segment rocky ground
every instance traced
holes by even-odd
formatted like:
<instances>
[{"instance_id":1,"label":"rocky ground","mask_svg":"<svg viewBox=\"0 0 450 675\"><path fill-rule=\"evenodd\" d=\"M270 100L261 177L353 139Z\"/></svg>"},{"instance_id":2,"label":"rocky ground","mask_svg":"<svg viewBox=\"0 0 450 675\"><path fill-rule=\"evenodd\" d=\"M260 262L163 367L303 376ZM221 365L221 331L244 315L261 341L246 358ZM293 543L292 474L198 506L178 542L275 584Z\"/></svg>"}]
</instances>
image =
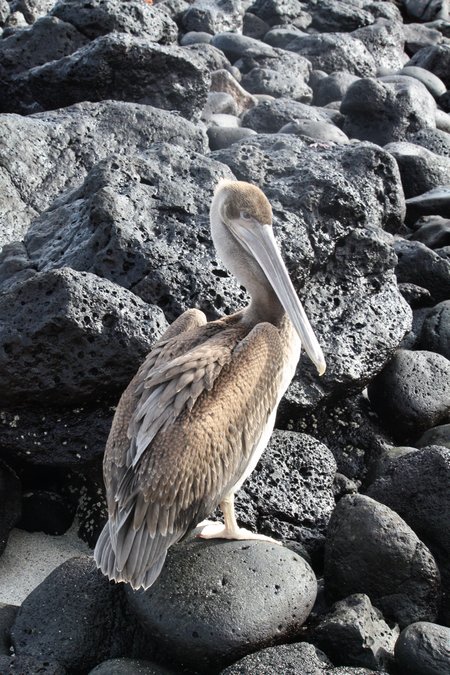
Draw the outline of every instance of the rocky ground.
<instances>
[{"instance_id":1,"label":"rocky ground","mask_svg":"<svg viewBox=\"0 0 450 675\"><path fill-rule=\"evenodd\" d=\"M146 593L110 583L95 570L91 556L75 557L54 570L18 607L0 604L0 673L63 675L173 675L184 673L243 675L345 674L442 675L450 672L450 5L446 0L193 0L165 0L152 4L133 0L0 0L0 190L2 205L0 279L0 554L13 527L59 535L78 522L80 536L92 547L106 517L101 476L102 454L117 398L153 343L180 312L195 305L214 318L242 306L247 297L216 258L209 236L208 208L217 179L231 176L261 185L273 205L276 231L296 287L323 345L329 369L320 381L305 359L281 406L269 448L237 499L240 523L283 540L283 547L257 542L202 542L193 538L171 549L160 580Z\"/></svg>"}]
</instances>

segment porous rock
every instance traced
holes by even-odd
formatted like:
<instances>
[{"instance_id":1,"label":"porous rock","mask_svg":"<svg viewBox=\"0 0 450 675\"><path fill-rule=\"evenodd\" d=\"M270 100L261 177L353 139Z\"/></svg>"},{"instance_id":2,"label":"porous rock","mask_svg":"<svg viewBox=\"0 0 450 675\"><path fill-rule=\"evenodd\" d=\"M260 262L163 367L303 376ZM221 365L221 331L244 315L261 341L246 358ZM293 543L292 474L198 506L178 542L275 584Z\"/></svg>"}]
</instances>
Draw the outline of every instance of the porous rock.
<instances>
[{"instance_id":1,"label":"porous rock","mask_svg":"<svg viewBox=\"0 0 450 675\"><path fill-rule=\"evenodd\" d=\"M193 666L198 672L210 672L212 668L223 667L254 650L283 641L295 635L310 613L317 591L316 579L309 565L301 558L288 549L269 542L255 541L208 541L190 540L171 548L161 575L152 587L146 591L133 591L127 587L125 592L128 603L144 632L155 645L158 657Z\"/></svg>"},{"instance_id":2,"label":"porous rock","mask_svg":"<svg viewBox=\"0 0 450 675\"><path fill-rule=\"evenodd\" d=\"M110 659L101 663L88 673L90 675L176 675L175 671L144 659L134 659L122 657L120 658Z\"/></svg>"},{"instance_id":3,"label":"porous rock","mask_svg":"<svg viewBox=\"0 0 450 675\"><path fill-rule=\"evenodd\" d=\"M3 214L0 235L0 245L22 238L31 220L49 206L57 195L67 189L78 185L96 162L114 153L134 155L145 151L154 141L165 141L199 151L204 151L207 147L206 134L192 123L173 113L134 103L114 101L106 101L97 103L84 102L64 109L24 117L17 115L2 115L0 121L0 182L3 206ZM121 128L121 134L116 133L117 126Z\"/></svg>"},{"instance_id":4,"label":"porous rock","mask_svg":"<svg viewBox=\"0 0 450 675\"><path fill-rule=\"evenodd\" d=\"M276 53L272 47L260 41L241 34L224 32L215 34L210 44L223 52L232 64L248 52L257 56L276 56Z\"/></svg>"},{"instance_id":5,"label":"porous rock","mask_svg":"<svg viewBox=\"0 0 450 675\"><path fill-rule=\"evenodd\" d=\"M396 660L400 668L410 675L441 675L450 671L450 628L426 621L413 623L404 629L400 635L395 647Z\"/></svg>"},{"instance_id":6,"label":"porous rock","mask_svg":"<svg viewBox=\"0 0 450 675\"><path fill-rule=\"evenodd\" d=\"M392 230L401 210L401 191L391 192L398 174L392 157L371 145L343 145L330 148L308 148L298 139L290 135L280 134L276 136L261 136L234 144L228 149L214 153L214 157L228 164L237 178L261 185L272 203L275 225L292 278L299 289L308 314L320 336L321 343L333 356L328 361L328 374L318 380L306 359L301 360L301 378L291 385L289 396L302 408L317 404L325 392L340 390L341 394L357 382L359 387L381 369L410 326L410 310L399 293L392 274L394 260L389 235L374 226L378 223ZM316 272L308 279L313 264ZM383 193L384 205L378 200Z\"/></svg>"},{"instance_id":7,"label":"porous rock","mask_svg":"<svg viewBox=\"0 0 450 675\"><path fill-rule=\"evenodd\" d=\"M0 302L3 320L0 338L1 348L1 403L5 406L23 405L26 400L38 402L45 396L47 404L51 401L58 405L83 402L102 393L110 397L112 393L123 390L155 340L161 335L167 324L161 310L146 303L132 293L92 274L63 268L39 273L2 296ZM31 367L34 377L29 377Z\"/></svg>"},{"instance_id":8,"label":"porous rock","mask_svg":"<svg viewBox=\"0 0 450 675\"><path fill-rule=\"evenodd\" d=\"M336 463L330 450L311 436L292 432L275 430L267 448L255 469L236 496L235 500L237 517L244 526L277 538L291 539L302 542L308 550L322 544L328 521L334 507L333 482L336 469Z\"/></svg>"},{"instance_id":9,"label":"porous rock","mask_svg":"<svg viewBox=\"0 0 450 675\"><path fill-rule=\"evenodd\" d=\"M317 0L310 0L305 3L308 10L312 17L311 28L318 32L350 32L360 27L370 25L374 20L375 16L363 8L360 3L344 2L337 0L322 0L318 3Z\"/></svg>"},{"instance_id":10,"label":"porous rock","mask_svg":"<svg viewBox=\"0 0 450 675\"><path fill-rule=\"evenodd\" d=\"M422 21L432 21L441 18L448 18L448 4L447 0L432 0L428 2L423 2L423 0L404 0L403 4L404 4L406 11L409 16Z\"/></svg>"},{"instance_id":11,"label":"porous rock","mask_svg":"<svg viewBox=\"0 0 450 675\"><path fill-rule=\"evenodd\" d=\"M112 33L97 38L72 54L13 76L5 84L6 93L1 111L25 114L63 107L82 101L100 101L110 99L135 102L169 110L178 110L181 115L190 120L197 120L206 100L210 82L208 74L191 50L173 45L167 46L151 42L147 39L120 33Z\"/></svg>"},{"instance_id":12,"label":"porous rock","mask_svg":"<svg viewBox=\"0 0 450 675\"><path fill-rule=\"evenodd\" d=\"M222 671L219 675L256 675L272 675L276 673L283 673L283 675L298 675L298 673L306 673L310 675L320 675L330 672L331 664L327 656L313 645L305 642L281 645L267 648L246 656Z\"/></svg>"},{"instance_id":13,"label":"porous rock","mask_svg":"<svg viewBox=\"0 0 450 675\"><path fill-rule=\"evenodd\" d=\"M405 140L407 135L415 132L423 128L436 128L435 117L436 104L433 98L422 83L412 78L393 76L376 80L371 78L362 78L353 83L348 89L342 101L341 112L345 115L344 130L348 136L362 140L368 140L381 145L391 142Z\"/></svg>"},{"instance_id":14,"label":"porous rock","mask_svg":"<svg viewBox=\"0 0 450 675\"><path fill-rule=\"evenodd\" d=\"M450 134L436 128L436 129L425 128L407 136L409 141L426 148L436 154L450 157Z\"/></svg>"},{"instance_id":15,"label":"porous rock","mask_svg":"<svg viewBox=\"0 0 450 675\"><path fill-rule=\"evenodd\" d=\"M11 631L11 637L15 652L19 657L26 656L58 662L70 672L86 671L92 668L100 661L119 655L125 650L130 635L125 623L121 625L119 608L121 587L110 585L106 577L96 570L94 563L90 557L82 556L68 560L58 567L28 595L21 606Z\"/></svg>"},{"instance_id":16,"label":"porous rock","mask_svg":"<svg viewBox=\"0 0 450 675\"><path fill-rule=\"evenodd\" d=\"M196 31L209 33L213 35L222 32L228 31L238 33L242 31L243 21L243 15L242 6L240 0L195 0L182 15L180 20L181 26L184 31Z\"/></svg>"},{"instance_id":17,"label":"porous rock","mask_svg":"<svg viewBox=\"0 0 450 675\"><path fill-rule=\"evenodd\" d=\"M305 10L305 4L297 0L257 0L248 8L252 13L265 21L270 26L281 26L288 25L290 29L300 29L308 27L311 23L311 16Z\"/></svg>"},{"instance_id":18,"label":"porous rock","mask_svg":"<svg viewBox=\"0 0 450 675\"><path fill-rule=\"evenodd\" d=\"M318 625L312 630L312 641L330 657L335 665L360 666L376 670L389 667L393 661L394 648L399 632L398 628L392 630L384 620L381 612L372 605L368 596L363 594L353 594L343 600L336 602L328 613L323 616Z\"/></svg>"},{"instance_id":19,"label":"porous rock","mask_svg":"<svg viewBox=\"0 0 450 675\"><path fill-rule=\"evenodd\" d=\"M405 198L413 197L443 184L450 177L450 157L444 157L433 153L425 148L405 141L402 142L390 143L385 146L385 150L391 153L395 158L399 166Z\"/></svg>"},{"instance_id":20,"label":"porous rock","mask_svg":"<svg viewBox=\"0 0 450 675\"><path fill-rule=\"evenodd\" d=\"M32 67L44 64L49 61L59 59L72 53L90 41L73 26L55 17L47 16L40 19L30 27L18 30L0 41L0 69L9 76L26 70Z\"/></svg>"},{"instance_id":21,"label":"porous rock","mask_svg":"<svg viewBox=\"0 0 450 675\"><path fill-rule=\"evenodd\" d=\"M77 28L79 32L91 39L113 32L126 33L164 44L176 43L177 35L177 27L174 21L156 5L152 5L136 0L129 0L125 3L118 0L90 0L89 4L74 0L59 0L50 13Z\"/></svg>"},{"instance_id":22,"label":"porous rock","mask_svg":"<svg viewBox=\"0 0 450 675\"><path fill-rule=\"evenodd\" d=\"M412 66L418 66L428 70L441 79L447 88L450 88L450 44L440 44L426 47L425 47L414 54L410 61L405 65Z\"/></svg>"},{"instance_id":23,"label":"porous rock","mask_svg":"<svg viewBox=\"0 0 450 675\"><path fill-rule=\"evenodd\" d=\"M348 33L318 33L313 35L297 36L285 47L302 55L312 63L313 68L322 70L327 73L331 73L337 70L342 70L361 77L368 77L376 75L376 63L374 58L362 41Z\"/></svg>"},{"instance_id":24,"label":"porous rock","mask_svg":"<svg viewBox=\"0 0 450 675\"><path fill-rule=\"evenodd\" d=\"M419 241L409 241L400 238L394 244L397 257L396 275L399 282L413 283L429 290L433 301L437 303L450 297L450 261L443 258L435 251Z\"/></svg>"},{"instance_id":25,"label":"porous rock","mask_svg":"<svg viewBox=\"0 0 450 675\"><path fill-rule=\"evenodd\" d=\"M309 86L295 75L287 71L284 74L274 69L268 68L255 67L245 75L242 80L242 86L248 91L253 94L259 94L277 97L283 97L306 103L312 101L312 92Z\"/></svg>"},{"instance_id":26,"label":"porous rock","mask_svg":"<svg viewBox=\"0 0 450 675\"><path fill-rule=\"evenodd\" d=\"M411 56L422 48L438 44L442 41L442 34L435 28L418 23L409 23L403 25L403 31L405 39L405 52Z\"/></svg>"},{"instance_id":27,"label":"porous rock","mask_svg":"<svg viewBox=\"0 0 450 675\"><path fill-rule=\"evenodd\" d=\"M215 127L213 126L208 128L207 133L208 133L209 145L211 151L223 149L228 147L234 143L250 136L256 135L255 131L251 129L243 127Z\"/></svg>"},{"instance_id":28,"label":"porous rock","mask_svg":"<svg viewBox=\"0 0 450 675\"><path fill-rule=\"evenodd\" d=\"M370 401L384 423L392 432L396 438L406 440L415 437L425 430L442 422L448 421L450 413L450 361L439 354L428 351L411 351L400 348L384 369L369 385L368 390Z\"/></svg>"},{"instance_id":29,"label":"porous rock","mask_svg":"<svg viewBox=\"0 0 450 675\"><path fill-rule=\"evenodd\" d=\"M384 69L395 70L401 68L408 61L408 57L404 52L404 36L401 23L380 18L376 22L356 30L352 34L353 37L359 39L373 56L377 65L378 69Z\"/></svg>"},{"instance_id":30,"label":"porous rock","mask_svg":"<svg viewBox=\"0 0 450 675\"><path fill-rule=\"evenodd\" d=\"M15 472L6 464L0 461L0 502L1 506L0 511L0 555L4 552L11 529L16 525L19 520L21 513L21 501L22 493L20 481Z\"/></svg>"},{"instance_id":31,"label":"porous rock","mask_svg":"<svg viewBox=\"0 0 450 675\"><path fill-rule=\"evenodd\" d=\"M33 675L36 673L39 675L67 675L67 670L59 663L53 660L49 660L38 656L34 657L30 656L20 656L15 655L11 656L0 656L0 672L16 675Z\"/></svg>"},{"instance_id":32,"label":"porous rock","mask_svg":"<svg viewBox=\"0 0 450 675\"><path fill-rule=\"evenodd\" d=\"M271 100L264 100L244 114L242 118L242 124L253 129L259 133L277 133L283 125L301 119L308 119L314 121L329 121L333 116L332 112L324 108L319 108L308 105L299 101L295 101L288 98L279 98Z\"/></svg>"},{"instance_id":33,"label":"porous rock","mask_svg":"<svg viewBox=\"0 0 450 675\"><path fill-rule=\"evenodd\" d=\"M430 310L425 318L419 338L418 343L422 349L432 351L442 355L450 360L450 300L445 300L434 307Z\"/></svg>"},{"instance_id":34,"label":"porous rock","mask_svg":"<svg viewBox=\"0 0 450 675\"><path fill-rule=\"evenodd\" d=\"M328 597L333 600L342 599L354 593L365 593L388 620L396 621L402 627L419 620L433 621L436 617L440 599L440 575L433 556L402 518L389 508L366 496L360 495L347 495L339 501L330 519L325 548L325 563L324 572L325 586Z\"/></svg>"}]
</instances>

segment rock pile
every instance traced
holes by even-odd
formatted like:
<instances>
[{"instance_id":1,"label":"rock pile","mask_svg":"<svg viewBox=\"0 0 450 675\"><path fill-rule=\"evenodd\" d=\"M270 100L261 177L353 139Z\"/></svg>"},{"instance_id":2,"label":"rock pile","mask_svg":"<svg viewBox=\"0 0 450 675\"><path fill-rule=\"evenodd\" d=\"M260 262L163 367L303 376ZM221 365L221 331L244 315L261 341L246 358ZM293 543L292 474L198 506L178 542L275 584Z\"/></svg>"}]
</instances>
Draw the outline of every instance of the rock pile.
<instances>
[{"instance_id":1,"label":"rock pile","mask_svg":"<svg viewBox=\"0 0 450 675\"><path fill-rule=\"evenodd\" d=\"M192 537L172 549L160 578L146 593L108 583L86 555L62 564L17 607L0 605L0 672L59 675L293 674L297 673L442 675L450 670L450 500L450 30L448 1L308 0L124 0L0 0L0 191L2 195L0 281L0 555L14 526L60 535L77 519L80 535L93 547L105 518L100 459L118 397L147 352L176 316L195 305L212 319L243 306L247 296L216 257L209 234L208 209L215 184L222 176L249 181L262 187L273 205L275 229L293 281L324 348L328 369L320 380L304 360L279 409L276 428L265 455L236 500L239 522L283 541L280 547L262 542L201 542Z\"/></svg>"}]
</instances>

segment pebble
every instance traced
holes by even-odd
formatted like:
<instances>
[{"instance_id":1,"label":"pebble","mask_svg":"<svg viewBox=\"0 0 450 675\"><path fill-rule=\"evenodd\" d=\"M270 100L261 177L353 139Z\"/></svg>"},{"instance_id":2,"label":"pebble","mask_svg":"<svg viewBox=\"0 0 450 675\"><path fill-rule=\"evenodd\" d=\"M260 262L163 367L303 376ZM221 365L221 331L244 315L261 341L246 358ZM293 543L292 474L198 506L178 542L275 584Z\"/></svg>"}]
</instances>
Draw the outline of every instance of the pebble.
<instances>
[{"instance_id":1,"label":"pebble","mask_svg":"<svg viewBox=\"0 0 450 675\"><path fill-rule=\"evenodd\" d=\"M211 151L218 150L229 147L231 145L243 139L256 135L256 132L252 129L244 127L209 126L207 133L209 140L209 144Z\"/></svg>"}]
</instances>

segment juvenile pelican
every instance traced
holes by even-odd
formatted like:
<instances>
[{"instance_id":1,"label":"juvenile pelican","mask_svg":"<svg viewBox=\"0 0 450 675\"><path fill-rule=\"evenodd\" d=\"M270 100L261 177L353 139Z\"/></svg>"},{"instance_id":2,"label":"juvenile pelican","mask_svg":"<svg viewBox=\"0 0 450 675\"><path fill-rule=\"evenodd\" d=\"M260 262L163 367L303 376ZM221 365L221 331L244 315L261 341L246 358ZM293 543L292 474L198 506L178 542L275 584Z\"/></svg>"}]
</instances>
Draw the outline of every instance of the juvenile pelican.
<instances>
[{"instance_id":1,"label":"juvenile pelican","mask_svg":"<svg viewBox=\"0 0 450 675\"><path fill-rule=\"evenodd\" d=\"M272 209L267 199L259 188L244 182L222 180L216 189L210 211L212 238L219 256L251 295L250 305L235 314L207 323L205 315L196 309L188 310L177 319L154 347L120 399L106 447L104 469L109 518L98 540L94 554L97 565L110 579L129 582L133 588L149 588L159 575L169 547L181 539L220 504L225 523L206 523L198 536L206 538L257 539L266 537L238 528L234 512L234 495L255 467L271 435L278 404L294 374L302 344L321 375L325 370L324 356L290 280L272 232Z\"/></svg>"}]
</instances>

